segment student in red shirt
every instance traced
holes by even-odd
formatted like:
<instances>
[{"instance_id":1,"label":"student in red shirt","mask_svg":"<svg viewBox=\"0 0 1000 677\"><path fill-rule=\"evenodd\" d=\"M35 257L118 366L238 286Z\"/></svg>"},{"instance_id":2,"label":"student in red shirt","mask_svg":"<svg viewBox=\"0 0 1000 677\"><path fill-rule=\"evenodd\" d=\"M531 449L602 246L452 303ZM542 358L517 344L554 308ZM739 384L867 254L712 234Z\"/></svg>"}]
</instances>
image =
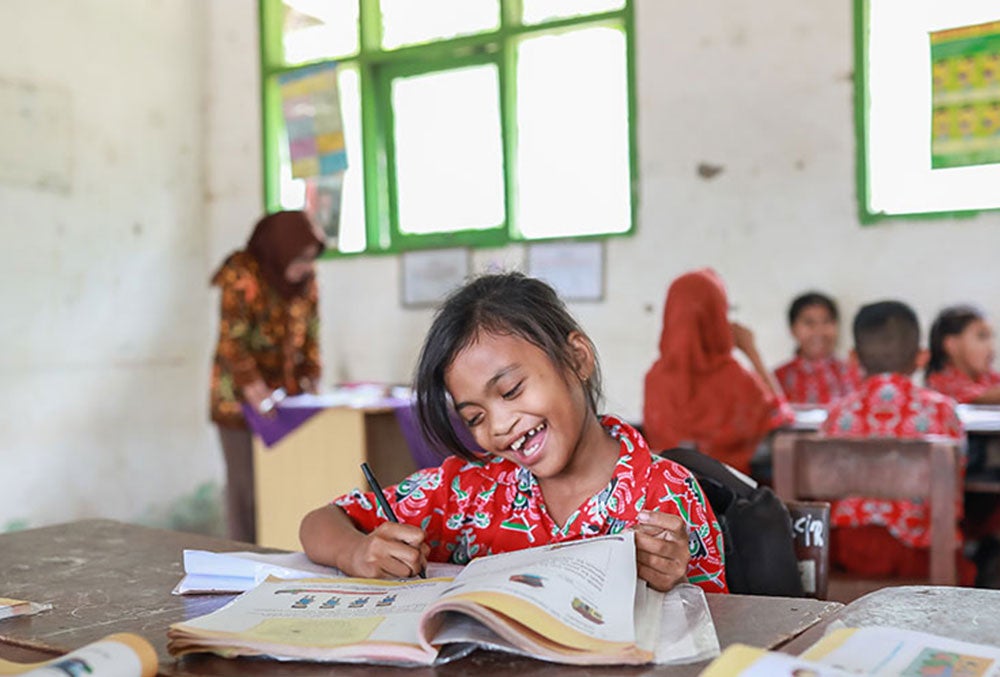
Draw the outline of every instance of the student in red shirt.
<instances>
[{"instance_id":1,"label":"student in red shirt","mask_svg":"<svg viewBox=\"0 0 1000 677\"><path fill-rule=\"evenodd\" d=\"M955 305L942 310L933 323L930 333L930 357L925 374L927 386L947 395L962 403L983 404L1000 404L1000 373L992 369L992 363L995 356L992 328L978 309L967 305Z\"/></svg>"},{"instance_id":2,"label":"student in red shirt","mask_svg":"<svg viewBox=\"0 0 1000 677\"><path fill-rule=\"evenodd\" d=\"M758 446L774 429L791 423L795 417L757 350L753 334L747 327L729 322L727 297L722 279L712 270L707 268L683 274L671 282L664 307L659 357L645 376L643 429L654 449L666 450L687 442L696 444L698 450L745 473L750 474L750 462ZM733 355L734 347L743 352L752 365L752 370L745 368Z\"/></svg>"},{"instance_id":3,"label":"student in red shirt","mask_svg":"<svg viewBox=\"0 0 1000 677\"><path fill-rule=\"evenodd\" d=\"M950 398L914 384L910 376L928 357L919 347L919 324L913 309L899 301L884 301L863 306L854 318L853 329L856 353L862 367L868 375L857 390L832 404L821 431L828 436L915 438L936 434L957 440L963 439L963 428ZM851 497L831 504L831 563L848 571L866 576L925 577L929 569L929 506L923 501L898 500L892 501L860 497ZM957 553L962 581L969 585L975 575L974 566Z\"/></svg>"},{"instance_id":4,"label":"student in red shirt","mask_svg":"<svg viewBox=\"0 0 1000 677\"><path fill-rule=\"evenodd\" d=\"M854 390L861 380L856 366L837 358L834 353L839 335L839 314L837 306L832 297L814 291L801 294L793 300L788 312L788 323L797 346L794 358L775 369L775 376L790 403L815 404L826 404Z\"/></svg>"},{"instance_id":5,"label":"student in red shirt","mask_svg":"<svg viewBox=\"0 0 1000 677\"><path fill-rule=\"evenodd\" d=\"M682 466L652 454L641 434L614 416L599 416L600 375L594 346L549 285L517 273L480 276L452 294L437 313L424 343L416 373L417 407L422 429L431 443L454 454L439 467L422 470L384 491L401 524L387 522L371 494L355 491L307 514L299 531L306 554L314 561L334 565L352 576L397 577L416 575L428 560L465 564L474 557L635 529L638 576L660 591L687 580L709 591L726 592L721 531L712 510L694 477ZM480 450L467 449L451 424L455 412L466 425Z\"/></svg>"},{"instance_id":6,"label":"student in red shirt","mask_svg":"<svg viewBox=\"0 0 1000 677\"><path fill-rule=\"evenodd\" d=\"M995 355L992 328L981 311L970 305L954 305L941 311L932 325L930 333L930 357L925 374L926 386L953 398L961 403L976 404L1000 404L1000 374L991 367ZM1000 501L996 494L966 494L964 532L968 540L980 540L981 544L990 544L993 549L1000 550L997 535L1000 531ZM985 474L991 479L996 477L995 470L986 465L990 446L996 443L995 436L969 433L967 472L978 475ZM989 586L996 587L1000 572L993 572ZM985 567L980 567L981 579Z\"/></svg>"}]
</instances>

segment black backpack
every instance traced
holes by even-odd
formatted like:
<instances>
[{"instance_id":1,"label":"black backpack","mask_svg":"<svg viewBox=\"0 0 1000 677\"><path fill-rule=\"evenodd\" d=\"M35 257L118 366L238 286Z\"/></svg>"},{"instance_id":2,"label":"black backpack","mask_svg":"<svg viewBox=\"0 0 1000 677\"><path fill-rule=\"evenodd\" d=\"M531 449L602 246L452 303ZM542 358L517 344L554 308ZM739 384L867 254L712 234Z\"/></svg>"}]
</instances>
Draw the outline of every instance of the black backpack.
<instances>
[{"instance_id":1,"label":"black backpack","mask_svg":"<svg viewBox=\"0 0 1000 677\"><path fill-rule=\"evenodd\" d=\"M696 450L677 448L659 454L685 467L694 475L720 523L725 545L725 568L728 587L732 593L801 597L805 594L799 572L789 514L785 506L769 487L753 487L736 475L724 464Z\"/></svg>"}]
</instances>

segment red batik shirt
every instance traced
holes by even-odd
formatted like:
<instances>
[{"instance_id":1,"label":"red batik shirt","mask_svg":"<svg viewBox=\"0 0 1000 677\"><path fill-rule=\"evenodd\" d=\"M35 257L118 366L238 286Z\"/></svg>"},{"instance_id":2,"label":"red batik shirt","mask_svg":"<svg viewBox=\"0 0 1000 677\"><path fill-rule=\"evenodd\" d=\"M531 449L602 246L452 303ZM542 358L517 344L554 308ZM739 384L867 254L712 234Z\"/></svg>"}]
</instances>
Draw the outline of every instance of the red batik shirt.
<instances>
[{"instance_id":1,"label":"red batik shirt","mask_svg":"<svg viewBox=\"0 0 1000 677\"><path fill-rule=\"evenodd\" d=\"M722 534L716 518L695 478L681 465L652 454L640 433L615 417L605 416L601 421L607 432L620 442L621 454L606 488L586 501L560 526L548 514L538 482L529 471L506 459L490 455L478 463L451 456L440 467L421 470L384 492L400 521L420 526L427 535L431 561L464 564L477 557L594 536L618 533L636 525L639 511L644 509L680 515L688 525L690 558L687 580L710 592L726 592ZM369 532L386 520L374 501L374 495L356 490L335 500L359 529Z\"/></svg>"},{"instance_id":2,"label":"red batik shirt","mask_svg":"<svg viewBox=\"0 0 1000 677\"><path fill-rule=\"evenodd\" d=\"M973 378L951 365L949 365L940 371L934 372L927 377L927 386L962 403L969 403L977 398L987 391L1000 386L1000 372L990 371Z\"/></svg>"},{"instance_id":3,"label":"red batik shirt","mask_svg":"<svg viewBox=\"0 0 1000 677\"><path fill-rule=\"evenodd\" d=\"M951 398L916 385L906 375L885 373L867 377L858 390L833 404L820 431L829 436L863 438L871 437L914 438L937 435L959 440L963 438L964 432ZM884 526L892 536L911 547L930 547L929 506L923 501L896 500L892 501L858 497L833 502L831 506L831 524L835 527L851 527L869 525Z\"/></svg>"},{"instance_id":4,"label":"red batik shirt","mask_svg":"<svg viewBox=\"0 0 1000 677\"><path fill-rule=\"evenodd\" d=\"M860 385L860 374L856 368L843 361L833 357L816 360L811 360L798 356L775 369L774 374L790 403L827 404L855 390Z\"/></svg>"}]
</instances>

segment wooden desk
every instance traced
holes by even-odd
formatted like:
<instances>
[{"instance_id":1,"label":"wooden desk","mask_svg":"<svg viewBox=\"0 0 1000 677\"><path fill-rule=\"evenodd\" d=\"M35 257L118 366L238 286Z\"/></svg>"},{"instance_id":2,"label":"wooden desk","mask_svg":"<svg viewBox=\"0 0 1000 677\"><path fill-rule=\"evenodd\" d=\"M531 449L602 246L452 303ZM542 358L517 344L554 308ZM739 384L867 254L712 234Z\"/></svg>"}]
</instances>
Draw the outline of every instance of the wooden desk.
<instances>
[{"instance_id":1,"label":"wooden desk","mask_svg":"<svg viewBox=\"0 0 1000 677\"><path fill-rule=\"evenodd\" d=\"M229 660L207 655L175 660L166 651L166 631L169 624L209 613L233 598L229 595L177 597L169 593L182 575L182 548L195 548L222 551L257 549L247 544L131 525L108 520L90 520L0 535L0 595L54 604L54 609L34 616L0 620L0 657L22 661L47 659L116 632L132 631L148 638L158 653L162 677L235 676L318 677L324 675L371 675L373 667L247 660ZM709 594L708 600L722 648L737 641L763 647L779 646L841 609L843 604L806 599ZM543 672L549 676L625 674L681 676L696 675L706 664L628 668L560 666L496 653L478 652L472 656L439 668L413 669L378 668L379 675L385 672L414 676L461 675L477 672L492 676Z\"/></svg>"},{"instance_id":2,"label":"wooden desk","mask_svg":"<svg viewBox=\"0 0 1000 677\"><path fill-rule=\"evenodd\" d=\"M992 590L945 586L914 585L886 587L863 596L852 602L835 614L830 615L780 649L785 652L797 655L819 640L832 622L839 622L848 627L859 627L883 625L935 634L954 639L993 646L1000 646L1000 616L996 613L1000 605L1000 590Z\"/></svg>"},{"instance_id":3,"label":"wooden desk","mask_svg":"<svg viewBox=\"0 0 1000 677\"><path fill-rule=\"evenodd\" d=\"M254 477L256 497L257 543L263 546L291 550L301 550L298 536L299 524L306 513L355 488L367 488L359 464L367 461L383 485L395 484L417 469L392 407L334 407L319 412L269 449L258 437L254 437Z\"/></svg>"}]
</instances>

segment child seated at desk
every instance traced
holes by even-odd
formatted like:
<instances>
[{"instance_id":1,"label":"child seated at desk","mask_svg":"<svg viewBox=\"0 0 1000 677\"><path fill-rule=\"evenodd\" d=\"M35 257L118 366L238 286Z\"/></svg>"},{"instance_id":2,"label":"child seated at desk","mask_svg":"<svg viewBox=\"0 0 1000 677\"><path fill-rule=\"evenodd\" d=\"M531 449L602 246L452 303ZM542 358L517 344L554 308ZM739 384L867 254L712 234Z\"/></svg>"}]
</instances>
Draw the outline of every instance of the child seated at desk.
<instances>
[{"instance_id":1,"label":"child seated at desk","mask_svg":"<svg viewBox=\"0 0 1000 677\"><path fill-rule=\"evenodd\" d=\"M664 308L659 357L645 376L643 430L655 450L665 450L691 442L702 452L749 474L751 460L758 446L773 430L794 422L794 414L759 354L752 332L746 327L729 321L727 296L722 279L713 270L705 268L681 275L670 284ZM751 372L733 357L734 347L744 353L753 366Z\"/></svg>"},{"instance_id":2,"label":"child seated at desk","mask_svg":"<svg viewBox=\"0 0 1000 677\"><path fill-rule=\"evenodd\" d=\"M943 309L932 324L930 335L930 358L925 373L927 386L953 398L961 403L980 404L1000 404L1000 374L991 368L995 354L993 343L993 330L982 313L974 307L966 305L957 305Z\"/></svg>"},{"instance_id":3,"label":"child seated at desk","mask_svg":"<svg viewBox=\"0 0 1000 677\"><path fill-rule=\"evenodd\" d=\"M912 438L937 435L961 441L963 430L952 399L914 384L910 376L928 357L919 347L919 324L915 312L906 304L896 301L884 301L863 306L856 315L853 325L855 348L861 366L868 375L857 390L833 403L820 432L829 436ZM927 577L929 569L929 506L921 501L873 499L859 496L833 502L831 509L831 564L852 573L869 576ZM960 581L970 585L975 575L975 566L956 552Z\"/></svg>"},{"instance_id":4,"label":"child seated at desk","mask_svg":"<svg viewBox=\"0 0 1000 677\"><path fill-rule=\"evenodd\" d=\"M859 385L860 375L855 365L839 359L834 354L839 334L839 312L835 301L827 295L815 291L802 294L794 299L788 311L789 328L796 342L796 350L794 358L775 369L775 376L789 401L794 404L826 404L853 391Z\"/></svg>"},{"instance_id":5,"label":"child seated at desk","mask_svg":"<svg viewBox=\"0 0 1000 677\"><path fill-rule=\"evenodd\" d=\"M452 294L438 312L426 337L418 364L415 389L420 423L429 441L453 453L441 466L417 472L384 492L390 507L404 523L389 523L371 494L355 491L307 514L299 530L305 552L313 561L338 567L350 575L368 577L416 576L428 560L464 564L475 557L635 529L637 575L657 590L666 590L681 582L691 582L711 592L726 592L722 536L716 517L693 476L681 465L652 454L641 434L614 416L599 416L600 378L595 347L552 289L544 282L516 273L480 276ZM461 441L450 422L453 411L465 422L481 452L470 451Z\"/></svg>"}]
</instances>

